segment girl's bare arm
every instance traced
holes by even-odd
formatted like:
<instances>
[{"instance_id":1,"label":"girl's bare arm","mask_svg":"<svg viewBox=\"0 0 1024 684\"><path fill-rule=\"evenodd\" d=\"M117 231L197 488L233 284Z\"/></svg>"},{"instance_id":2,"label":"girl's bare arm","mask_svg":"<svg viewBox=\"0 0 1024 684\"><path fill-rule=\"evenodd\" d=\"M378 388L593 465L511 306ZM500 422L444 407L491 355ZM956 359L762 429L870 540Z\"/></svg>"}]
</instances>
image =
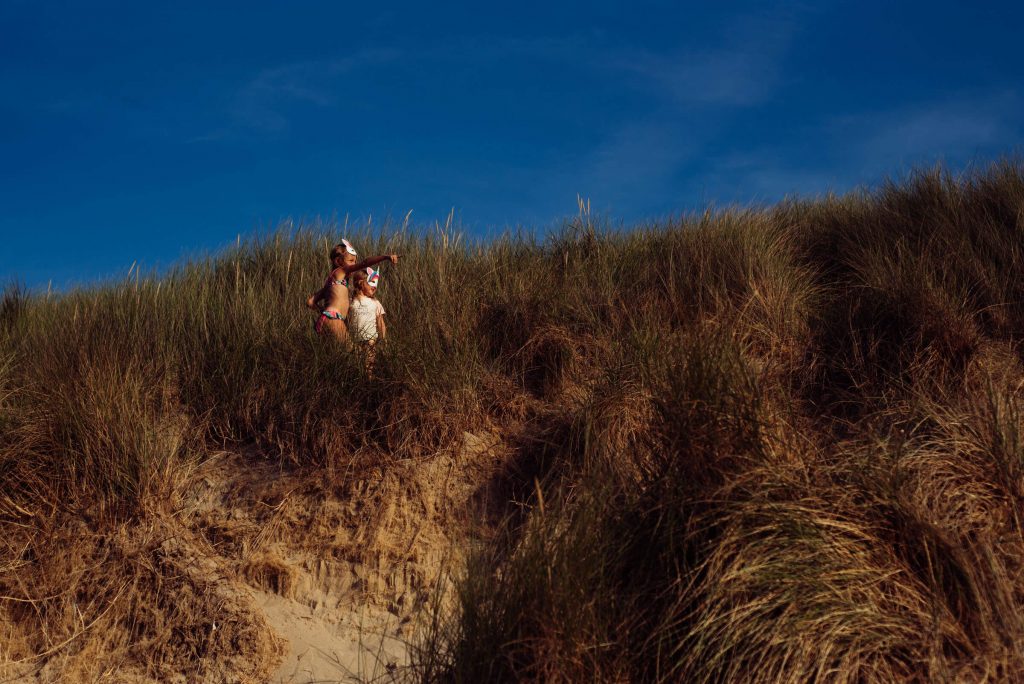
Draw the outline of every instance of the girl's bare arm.
<instances>
[{"instance_id":1,"label":"girl's bare arm","mask_svg":"<svg viewBox=\"0 0 1024 684\"><path fill-rule=\"evenodd\" d=\"M376 321L379 339L383 341L386 336L386 327L384 317L382 314L377 314Z\"/></svg>"},{"instance_id":2,"label":"girl's bare arm","mask_svg":"<svg viewBox=\"0 0 1024 684\"><path fill-rule=\"evenodd\" d=\"M306 304L307 308L318 311L319 309L317 302L324 299L323 287L321 289L315 292L307 299Z\"/></svg>"},{"instance_id":3,"label":"girl's bare arm","mask_svg":"<svg viewBox=\"0 0 1024 684\"><path fill-rule=\"evenodd\" d=\"M389 255L385 255L369 257L353 265L344 267L346 274L359 270L364 270L368 267L374 266L385 261L389 261L394 264L398 261L400 255L394 254Z\"/></svg>"}]
</instances>

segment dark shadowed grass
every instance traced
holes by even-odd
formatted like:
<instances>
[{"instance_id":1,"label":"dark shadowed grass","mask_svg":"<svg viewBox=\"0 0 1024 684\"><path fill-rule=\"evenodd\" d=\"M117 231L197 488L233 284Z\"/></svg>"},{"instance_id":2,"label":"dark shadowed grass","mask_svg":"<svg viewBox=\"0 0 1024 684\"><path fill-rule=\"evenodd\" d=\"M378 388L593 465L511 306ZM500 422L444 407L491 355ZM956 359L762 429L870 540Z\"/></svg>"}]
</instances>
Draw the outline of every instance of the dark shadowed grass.
<instances>
[{"instance_id":1,"label":"dark shadowed grass","mask_svg":"<svg viewBox=\"0 0 1024 684\"><path fill-rule=\"evenodd\" d=\"M512 452L495 517L509 522L475 553L458 586L457 611L440 617L411 673L426 681L1011 681L1023 675L1024 553L1020 334L1024 331L1024 172L1012 163L960 178L928 171L870 193L784 203L765 210L730 210L627 231L598 226L585 211L547 240L519 234L475 244L446 228L366 227L346 233L364 254L402 253L398 267L384 266L379 296L388 312L389 330L370 383L358 355L316 337L303 300L324 281L327 249L342 237L337 226L320 224L264 236L157 278L135 274L121 282L49 297L7 288L0 303L0 644L0 662L64 657L67 671L93 677L111 663L91 654L172 659L197 647L203 633L203 584L161 583L182 569L171 548L138 531L172 513L193 465L227 447L326 478L338 492L369 469L453 449L467 429L499 433ZM273 647L239 626L238 639L272 658ZM96 597L84 604L58 586L69 573L78 594ZM170 601L170 590L193 592L185 609ZM230 653L233 635L225 634L209 656ZM55 539L76 551L56 559ZM170 649L158 647L162 634L178 634Z\"/></svg>"},{"instance_id":2,"label":"dark shadowed grass","mask_svg":"<svg viewBox=\"0 0 1024 684\"><path fill-rule=\"evenodd\" d=\"M1024 375L1019 349L1024 200L1020 170L1005 165L963 180L932 172L872 194L781 205L764 214L719 215L642 237L651 268L616 277L607 351L581 398L567 407L570 428L546 450L547 478L540 480L527 526L514 519L501 545L482 550L461 584L458 618L434 629L420 659L423 680L466 681L1013 681L1022 673L1021 568L1024 561L1018 404ZM554 244L563 254L586 248L589 259L602 252L586 235L570 234ZM598 242L630 264L629 238L607 236Z\"/></svg>"}]
</instances>

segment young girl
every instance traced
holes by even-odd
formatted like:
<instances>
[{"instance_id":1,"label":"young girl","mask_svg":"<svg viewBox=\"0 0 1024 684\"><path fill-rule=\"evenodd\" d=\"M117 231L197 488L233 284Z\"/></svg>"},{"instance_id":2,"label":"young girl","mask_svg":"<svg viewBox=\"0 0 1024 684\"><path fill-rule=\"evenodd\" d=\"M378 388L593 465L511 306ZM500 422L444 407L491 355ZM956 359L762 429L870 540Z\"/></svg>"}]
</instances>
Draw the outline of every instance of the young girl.
<instances>
[{"instance_id":1,"label":"young girl","mask_svg":"<svg viewBox=\"0 0 1024 684\"><path fill-rule=\"evenodd\" d=\"M314 327L318 334L331 334L336 340L344 341L348 339L346 320L349 311L350 297L347 278L351 272L364 272L365 269L385 261L397 263L399 256L395 254L371 257L357 262L357 252L349 242L343 239L341 243L333 247L329 254L332 269L323 287L308 298L306 303L307 307L320 313Z\"/></svg>"},{"instance_id":2,"label":"young girl","mask_svg":"<svg viewBox=\"0 0 1024 684\"><path fill-rule=\"evenodd\" d=\"M386 335L386 327L384 319L385 310L375 296L380 274L370 267L363 271L355 271L352 276L352 282L356 293L351 303L349 311L349 324L354 341L360 344L366 356L367 373L372 377L377 342L384 339Z\"/></svg>"}]
</instances>

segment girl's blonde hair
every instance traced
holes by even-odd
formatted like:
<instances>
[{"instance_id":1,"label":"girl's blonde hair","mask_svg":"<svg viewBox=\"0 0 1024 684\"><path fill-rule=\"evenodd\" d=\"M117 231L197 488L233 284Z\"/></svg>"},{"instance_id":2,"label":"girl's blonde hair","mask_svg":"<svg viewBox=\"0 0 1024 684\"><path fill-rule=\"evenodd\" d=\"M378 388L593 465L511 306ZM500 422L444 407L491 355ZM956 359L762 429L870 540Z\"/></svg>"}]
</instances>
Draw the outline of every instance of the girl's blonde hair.
<instances>
[{"instance_id":1,"label":"girl's blonde hair","mask_svg":"<svg viewBox=\"0 0 1024 684\"><path fill-rule=\"evenodd\" d=\"M360 282L367 280L367 273L362 270L357 270L352 272L350 276L350 281L352 285L357 293L359 292L359 286Z\"/></svg>"}]
</instances>

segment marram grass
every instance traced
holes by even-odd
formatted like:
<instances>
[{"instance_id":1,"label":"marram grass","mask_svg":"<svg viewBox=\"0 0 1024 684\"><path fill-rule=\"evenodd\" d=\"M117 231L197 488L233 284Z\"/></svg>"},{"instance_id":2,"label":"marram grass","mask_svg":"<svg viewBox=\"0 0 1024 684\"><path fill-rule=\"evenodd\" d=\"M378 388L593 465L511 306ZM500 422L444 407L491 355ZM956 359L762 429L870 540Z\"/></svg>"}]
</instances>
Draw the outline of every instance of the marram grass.
<instances>
[{"instance_id":1,"label":"marram grass","mask_svg":"<svg viewBox=\"0 0 1024 684\"><path fill-rule=\"evenodd\" d=\"M338 226L320 225L280 232L166 273L50 296L7 289L0 311L0 663L60 656L86 678L89 652L128 658L177 657L159 637L175 620L161 584L161 569L129 563L130 533L115 552L96 539L172 511L193 466L217 449L242 446L289 467L310 469L339 484L372 465L427 456L455 443L466 430L498 433L514 457L483 518L498 526L472 556L455 589L456 610L438 616L405 675L425 681L619 681L768 682L1017 681L1024 677L1024 453L1021 449L1024 315L1024 170L1007 162L961 178L929 171L871 192L787 202L759 210L729 210L618 231L594 224L586 212L546 240L522 234L479 244L444 232L384 226L347 235L365 253L401 253L399 266L386 268L380 293L391 322L371 383L358 357L314 337L304 300L323 281L327 248L341 237ZM59 588L62 571L93 593L91 603L74 602ZM122 563L104 582L89 574L90 563ZM227 641L207 657L230 654Z\"/></svg>"}]
</instances>

